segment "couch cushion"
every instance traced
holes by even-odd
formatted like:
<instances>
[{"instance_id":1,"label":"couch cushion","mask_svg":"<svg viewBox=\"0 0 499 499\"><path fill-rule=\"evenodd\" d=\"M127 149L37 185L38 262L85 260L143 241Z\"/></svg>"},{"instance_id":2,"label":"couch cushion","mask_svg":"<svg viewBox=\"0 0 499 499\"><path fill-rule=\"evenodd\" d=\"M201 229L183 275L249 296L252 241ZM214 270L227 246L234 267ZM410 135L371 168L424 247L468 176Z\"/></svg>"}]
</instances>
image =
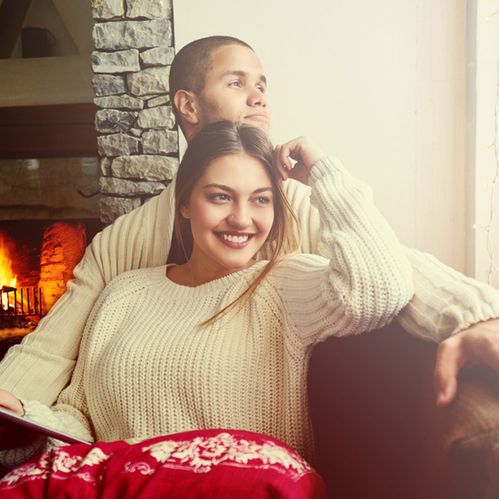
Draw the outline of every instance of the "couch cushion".
<instances>
[{"instance_id":1,"label":"couch cushion","mask_svg":"<svg viewBox=\"0 0 499 499\"><path fill-rule=\"evenodd\" d=\"M377 498L473 499L488 498L487 489L495 486L497 471L497 431L499 423L499 376L487 369L469 369L462 373L457 400L448 409L438 409L435 404L433 373L437 345L422 341L407 334L396 322L384 329L356 337L332 338L315 348L310 364L309 387L311 413L318 449L318 469L324 477L334 498ZM489 468L495 468L493 477Z\"/></svg>"}]
</instances>

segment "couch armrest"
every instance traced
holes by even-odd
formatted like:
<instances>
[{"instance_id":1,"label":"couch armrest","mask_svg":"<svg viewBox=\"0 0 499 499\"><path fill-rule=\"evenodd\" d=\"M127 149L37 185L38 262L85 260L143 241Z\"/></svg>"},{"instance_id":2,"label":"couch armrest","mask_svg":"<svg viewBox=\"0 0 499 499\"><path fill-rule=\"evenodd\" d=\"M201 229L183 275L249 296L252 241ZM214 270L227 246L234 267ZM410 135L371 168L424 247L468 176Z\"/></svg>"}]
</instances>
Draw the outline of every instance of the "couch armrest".
<instances>
[{"instance_id":1,"label":"couch armrest","mask_svg":"<svg viewBox=\"0 0 499 499\"><path fill-rule=\"evenodd\" d=\"M433 385L433 371L437 346L409 336L396 322L384 329L358 337L332 338L317 346L312 355L309 376L309 390L311 414L318 450L318 468L328 484L332 498L372 498L479 499L499 496L496 476L499 462L499 376L485 370L469 370L461 376L458 399L447 409L436 409Z\"/></svg>"},{"instance_id":2,"label":"couch armrest","mask_svg":"<svg viewBox=\"0 0 499 499\"><path fill-rule=\"evenodd\" d=\"M461 377L457 400L448 408L437 413L434 426L440 437L445 459L443 463L445 475L447 480L448 497L463 498L494 499L499 497L499 378L494 372L481 368L476 368L465 371Z\"/></svg>"}]
</instances>

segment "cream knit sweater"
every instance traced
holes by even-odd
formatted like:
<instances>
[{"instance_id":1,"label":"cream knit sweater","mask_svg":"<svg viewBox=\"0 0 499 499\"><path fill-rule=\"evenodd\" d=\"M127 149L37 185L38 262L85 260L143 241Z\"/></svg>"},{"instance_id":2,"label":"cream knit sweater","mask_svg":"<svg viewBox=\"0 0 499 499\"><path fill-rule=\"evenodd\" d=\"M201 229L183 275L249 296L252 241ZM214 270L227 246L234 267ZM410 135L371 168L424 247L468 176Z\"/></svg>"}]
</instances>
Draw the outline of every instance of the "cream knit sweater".
<instances>
[{"instance_id":1,"label":"cream knit sweater","mask_svg":"<svg viewBox=\"0 0 499 499\"><path fill-rule=\"evenodd\" d=\"M68 290L40 323L36 333L27 336L20 345L12 348L0 365L0 387L10 391L19 397L38 400L51 405L69 381L74 367L83 330L90 312L100 293L113 277L128 270L164 265L169 250L173 224L173 189L170 185L165 191L129 214L123 216L96 236L87 249L84 258L74 271L75 279L68 285ZM470 279L447 267L431 256L413 249L404 248L412 266L415 291L414 297L396 318L409 333L431 340L441 340L477 322L499 316L499 293L494 289L478 281ZM284 182L284 188L302 226L302 252L327 255L327 248L321 247L318 240L319 228L319 213L310 203L310 188L292 180Z\"/></svg>"},{"instance_id":2,"label":"cream knit sweater","mask_svg":"<svg viewBox=\"0 0 499 499\"><path fill-rule=\"evenodd\" d=\"M321 214L320 241L332 256L329 261L317 255L299 254L289 256L275 268L259 286L249 302L238 311L230 312L208 327L201 329L197 326L243 293L267 262L261 261L247 269L196 287L178 285L168 280L165 266L127 272L112 280L101 295L88 320L71 384L61 394L56 405L52 409L37 402L24 401L27 416L84 438L107 440L147 437L194 429L213 428L237 428L266 433L284 441L309 459L313 453L312 437L307 408L306 382L308 359L313 345L328 336L355 334L381 327L391 321L413 296L412 271L403 249L388 225L372 203L370 190L350 175L340 164L323 159L311 171L312 201ZM9 457L27 457L15 450Z\"/></svg>"}]
</instances>

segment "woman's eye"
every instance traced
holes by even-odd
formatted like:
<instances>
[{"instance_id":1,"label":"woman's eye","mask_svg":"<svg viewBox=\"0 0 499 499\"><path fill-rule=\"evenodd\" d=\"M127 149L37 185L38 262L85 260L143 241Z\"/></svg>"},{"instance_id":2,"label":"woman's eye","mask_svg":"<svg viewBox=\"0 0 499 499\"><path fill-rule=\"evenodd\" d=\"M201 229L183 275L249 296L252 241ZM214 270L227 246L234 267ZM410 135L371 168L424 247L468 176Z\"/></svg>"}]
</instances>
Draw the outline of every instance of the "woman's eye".
<instances>
[{"instance_id":1,"label":"woman's eye","mask_svg":"<svg viewBox=\"0 0 499 499\"><path fill-rule=\"evenodd\" d=\"M271 199L269 197L265 196L259 196L255 198L255 202L260 205L266 205L270 203L271 201Z\"/></svg>"},{"instance_id":2,"label":"woman's eye","mask_svg":"<svg viewBox=\"0 0 499 499\"><path fill-rule=\"evenodd\" d=\"M227 194L221 193L215 193L217 194L212 194L208 196L209 200L217 202L224 202L230 200L230 198Z\"/></svg>"}]
</instances>

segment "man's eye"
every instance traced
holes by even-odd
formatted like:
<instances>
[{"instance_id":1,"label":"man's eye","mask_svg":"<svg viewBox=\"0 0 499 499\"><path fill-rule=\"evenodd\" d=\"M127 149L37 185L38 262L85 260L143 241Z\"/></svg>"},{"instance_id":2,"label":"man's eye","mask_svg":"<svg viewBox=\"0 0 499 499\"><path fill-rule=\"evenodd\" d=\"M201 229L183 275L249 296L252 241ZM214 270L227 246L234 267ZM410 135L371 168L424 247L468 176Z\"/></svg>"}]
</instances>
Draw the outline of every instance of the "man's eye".
<instances>
[{"instance_id":1,"label":"man's eye","mask_svg":"<svg viewBox=\"0 0 499 499\"><path fill-rule=\"evenodd\" d=\"M266 89L267 88L263 85L257 85L257 88L263 93L265 93Z\"/></svg>"},{"instance_id":2,"label":"man's eye","mask_svg":"<svg viewBox=\"0 0 499 499\"><path fill-rule=\"evenodd\" d=\"M241 88L242 86L242 82L240 80L230 81L229 86L232 87Z\"/></svg>"}]
</instances>

